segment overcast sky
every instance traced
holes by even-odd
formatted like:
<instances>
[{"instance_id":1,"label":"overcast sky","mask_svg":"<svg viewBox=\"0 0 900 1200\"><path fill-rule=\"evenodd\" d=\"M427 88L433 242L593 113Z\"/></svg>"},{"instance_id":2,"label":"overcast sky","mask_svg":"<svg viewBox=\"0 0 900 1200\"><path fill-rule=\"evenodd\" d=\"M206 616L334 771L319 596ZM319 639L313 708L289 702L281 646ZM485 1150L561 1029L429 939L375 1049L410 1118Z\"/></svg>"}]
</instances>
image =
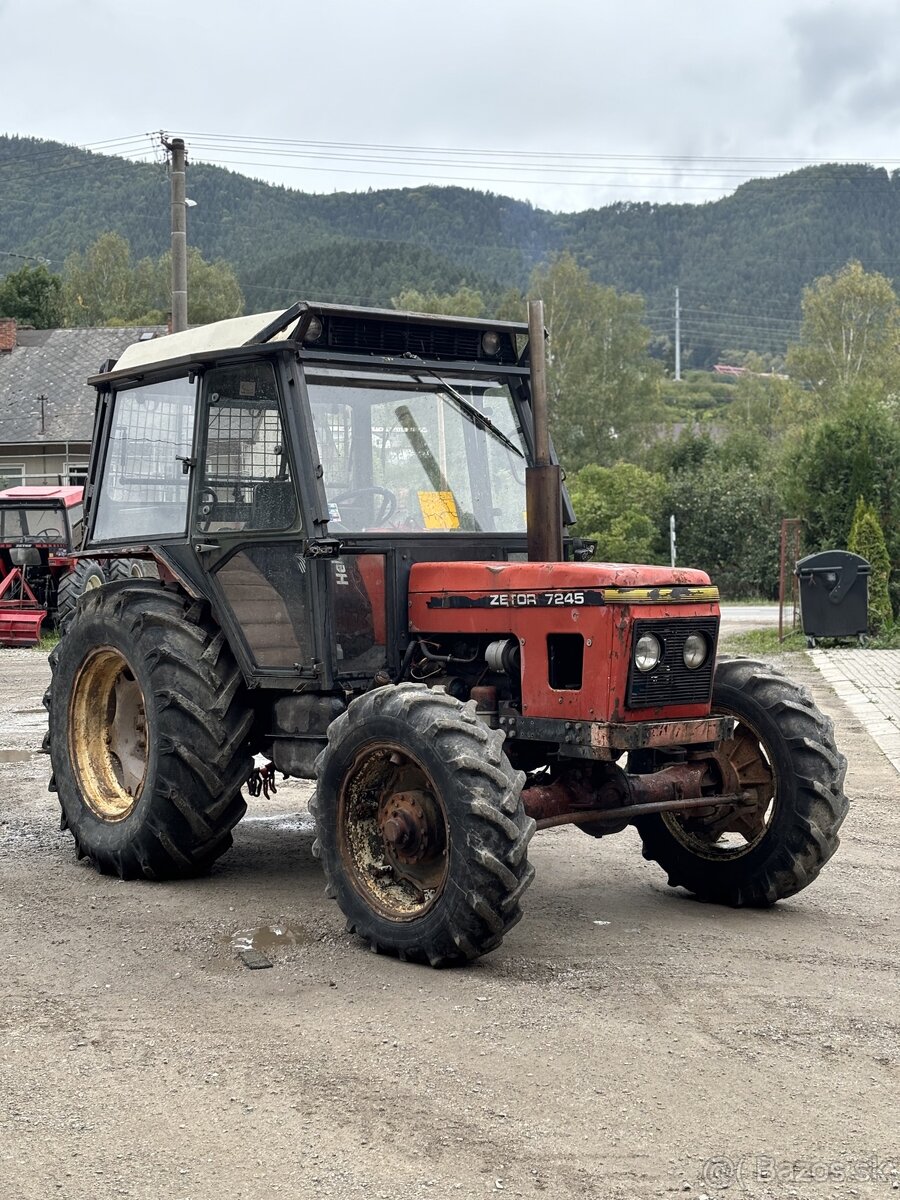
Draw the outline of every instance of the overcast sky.
<instances>
[{"instance_id":1,"label":"overcast sky","mask_svg":"<svg viewBox=\"0 0 900 1200\"><path fill-rule=\"evenodd\" d=\"M696 201L714 198L751 176L782 173L812 161L852 160L900 166L896 137L900 104L900 4L895 0L560 0L552 4L532 0L309 0L275 5L263 0L159 0L146 4L97 0L0 0L0 131L93 146L104 143L151 158L149 132L161 129L185 136L190 156L312 192L455 183L512 195L550 209L584 209L617 200Z\"/></svg>"}]
</instances>

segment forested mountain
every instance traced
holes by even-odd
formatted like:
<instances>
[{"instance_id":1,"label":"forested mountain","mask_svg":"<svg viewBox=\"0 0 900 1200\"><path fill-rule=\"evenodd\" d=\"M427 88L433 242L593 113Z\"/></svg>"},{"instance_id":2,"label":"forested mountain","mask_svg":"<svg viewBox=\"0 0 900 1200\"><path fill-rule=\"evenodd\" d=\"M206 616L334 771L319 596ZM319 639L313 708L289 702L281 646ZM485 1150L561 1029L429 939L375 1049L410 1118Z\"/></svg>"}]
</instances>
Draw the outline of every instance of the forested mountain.
<instances>
[{"instance_id":1,"label":"forested mountain","mask_svg":"<svg viewBox=\"0 0 900 1200\"><path fill-rule=\"evenodd\" d=\"M223 258L234 264L250 310L272 308L301 295L384 304L404 288L447 292L466 282L490 298L508 286L524 287L534 266L556 252L568 249L598 282L644 295L653 329L670 332L674 286L681 286L684 338L704 360L724 348L781 349L796 330L802 287L853 258L896 281L900 275L900 176L867 166L815 166L774 179L749 181L725 199L703 204L620 203L576 214L554 214L498 195L454 187L425 187L317 195L266 184L218 167L189 164L188 193L197 204L189 213L189 239L207 259ZM168 246L168 182L162 165L133 163L31 138L0 137L0 274L22 264L13 254L44 257L58 270L69 252L85 249L102 231L116 230L127 238L136 257L160 255Z\"/></svg>"}]
</instances>

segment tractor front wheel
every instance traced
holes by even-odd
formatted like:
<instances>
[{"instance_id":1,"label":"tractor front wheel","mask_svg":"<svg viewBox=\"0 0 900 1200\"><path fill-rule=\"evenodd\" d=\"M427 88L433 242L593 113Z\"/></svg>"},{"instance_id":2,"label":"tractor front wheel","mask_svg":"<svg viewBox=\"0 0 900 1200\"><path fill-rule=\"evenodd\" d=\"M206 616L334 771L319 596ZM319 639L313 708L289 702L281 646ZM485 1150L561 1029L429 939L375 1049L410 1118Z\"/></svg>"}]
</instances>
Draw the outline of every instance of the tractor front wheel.
<instances>
[{"instance_id":1,"label":"tractor front wheel","mask_svg":"<svg viewBox=\"0 0 900 1200\"><path fill-rule=\"evenodd\" d=\"M809 692L767 664L747 659L724 659L717 662L712 701L713 712L735 718L734 736L717 748L727 791L739 791L747 798L742 806L729 810L658 813L636 822L645 858L656 860L666 870L670 886L682 886L702 899L737 906L767 907L800 891L813 881L838 846L838 830L849 808L843 789L846 761L834 743L832 722L817 709Z\"/></svg>"},{"instance_id":2,"label":"tractor front wheel","mask_svg":"<svg viewBox=\"0 0 900 1200\"><path fill-rule=\"evenodd\" d=\"M148 560L133 558L118 558L110 560L106 568L107 577L110 582L115 582L148 578L158 578L158 572L154 564Z\"/></svg>"},{"instance_id":3,"label":"tractor front wheel","mask_svg":"<svg viewBox=\"0 0 900 1200\"><path fill-rule=\"evenodd\" d=\"M240 672L222 633L209 618L206 606L158 583L112 584L88 595L51 657L52 681L44 701L49 711L49 745L53 774L51 788L57 791L62 810L62 825L73 834L79 857L88 856L100 871L130 878L164 879L202 873L231 845L231 830L247 809L240 792L254 765L250 750L251 711L246 701Z\"/></svg>"},{"instance_id":4,"label":"tractor front wheel","mask_svg":"<svg viewBox=\"0 0 900 1200\"><path fill-rule=\"evenodd\" d=\"M75 616L79 599L86 594L102 586L107 580L100 563L90 559L76 559L72 566L59 580L56 607L56 623L60 633L65 632Z\"/></svg>"},{"instance_id":5,"label":"tractor front wheel","mask_svg":"<svg viewBox=\"0 0 900 1200\"><path fill-rule=\"evenodd\" d=\"M329 727L328 744L317 762L317 790L311 805L318 835L313 851L321 858L329 894L347 916L347 928L367 941L372 949L437 967L470 961L495 948L521 917L519 902L534 875L526 850L536 824L524 812L520 795L525 776L513 770L502 748L503 738L477 718L474 702L465 705L444 693L411 684L382 687L360 697Z\"/></svg>"}]
</instances>

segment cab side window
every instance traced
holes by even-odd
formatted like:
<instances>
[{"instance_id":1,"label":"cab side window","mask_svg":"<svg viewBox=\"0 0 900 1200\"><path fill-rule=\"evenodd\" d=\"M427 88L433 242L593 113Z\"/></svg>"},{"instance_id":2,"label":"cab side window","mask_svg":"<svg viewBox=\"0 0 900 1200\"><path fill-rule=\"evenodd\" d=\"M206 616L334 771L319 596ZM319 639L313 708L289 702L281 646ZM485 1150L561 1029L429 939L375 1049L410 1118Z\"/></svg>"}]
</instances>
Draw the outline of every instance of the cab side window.
<instances>
[{"instance_id":1,"label":"cab side window","mask_svg":"<svg viewBox=\"0 0 900 1200\"><path fill-rule=\"evenodd\" d=\"M196 525L202 531L276 531L294 527L298 513L287 446L284 439L275 371L271 363L257 363L212 369L205 376L206 419L203 473L197 492Z\"/></svg>"},{"instance_id":2,"label":"cab side window","mask_svg":"<svg viewBox=\"0 0 900 1200\"><path fill-rule=\"evenodd\" d=\"M192 451L197 385L185 377L117 391L114 397L110 430L100 482L93 536L95 541L184 536L187 524L189 475L183 468Z\"/></svg>"}]
</instances>

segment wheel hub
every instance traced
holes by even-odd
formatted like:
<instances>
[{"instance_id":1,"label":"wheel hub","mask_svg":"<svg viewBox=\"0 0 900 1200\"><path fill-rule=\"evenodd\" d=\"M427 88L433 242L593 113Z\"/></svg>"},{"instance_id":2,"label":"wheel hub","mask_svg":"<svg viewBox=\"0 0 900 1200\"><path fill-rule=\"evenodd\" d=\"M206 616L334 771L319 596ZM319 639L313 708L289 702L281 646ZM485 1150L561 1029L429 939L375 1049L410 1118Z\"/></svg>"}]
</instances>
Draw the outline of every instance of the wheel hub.
<instances>
[{"instance_id":1,"label":"wheel hub","mask_svg":"<svg viewBox=\"0 0 900 1200\"><path fill-rule=\"evenodd\" d=\"M665 814L663 820L680 840L685 841L694 852L710 858L738 857L752 848L764 835L772 818L776 796L775 775L763 742L745 721L739 720L732 736L712 758L721 777L721 790L744 795L744 803L724 809L718 808L708 814Z\"/></svg>"},{"instance_id":2,"label":"wheel hub","mask_svg":"<svg viewBox=\"0 0 900 1200\"><path fill-rule=\"evenodd\" d=\"M98 648L85 659L73 686L69 710L69 753L83 799L97 817L108 822L121 821L130 814L142 791L148 763L147 722L143 693L127 660L118 650L108 646Z\"/></svg>"},{"instance_id":3,"label":"wheel hub","mask_svg":"<svg viewBox=\"0 0 900 1200\"><path fill-rule=\"evenodd\" d=\"M414 863L427 856L434 832L426 814L434 809L426 794L420 791L406 791L389 794L383 798L379 807L378 825L386 844L396 858L405 863Z\"/></svg>"},{"instance_id":4,"label":"wheel hub","mask_svg":"<svg viewBox=\"0 0 900 1200\"><path fill-rule=\"evenodd\" d=\"M432 782L421 764L394 744L370 746L358 756L342 787L339 818L343 831L342 852L356 887L387 917L397 920L409 920L427 911L442 888L447 874L448 831L445 812Z\"/></svg>"}]
</instances>

